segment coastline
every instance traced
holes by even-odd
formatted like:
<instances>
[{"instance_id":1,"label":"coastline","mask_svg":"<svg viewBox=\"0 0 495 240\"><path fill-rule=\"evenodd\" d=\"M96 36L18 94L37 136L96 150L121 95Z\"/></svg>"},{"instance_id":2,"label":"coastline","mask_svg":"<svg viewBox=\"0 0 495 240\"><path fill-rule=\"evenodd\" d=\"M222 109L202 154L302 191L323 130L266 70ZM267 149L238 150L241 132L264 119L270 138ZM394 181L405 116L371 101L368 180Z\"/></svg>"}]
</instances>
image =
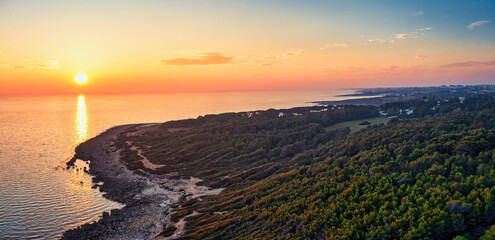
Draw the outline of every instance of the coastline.
<instances>
[{"instance_id":1,"label":"coastline","mask_svg":"<svg viewBox=\"0 0 495 240\"><path fill-rule=\"evenodd\" d=\"M93 179L93 187L99 187L100 191L104 192L103 197L124 204L123 209L117 209L102 213L100 220L82 225L64 232L61 239L97 238L102 239L172 239L181 236L185 231L184 227L186 215L177 222L170 219L175 210L170 206L177 205L186 200L206 195L219 194L223 189L211 189L206 186L197 186L201 179L185 175L179 178L176 172L158 175L143 171L136 173L128 169L121 158L121 149L117 149L113 142L123 133L127 137L146 134L158 130L159 124L129 124L113 127L76 147L74 156L67 164L68 168L72 166L77 159L89 162L89 173ZM382 104L383 95L377 97L357 98L349 100L313 102L314 103L330 105L344 105L348 104L361 105L378 105ZM130 141L125 144L140 157L144 166L151 170L160 166L153 165L141 154L141 150ZM159 236L161 232L176 227L170 237L164 238ZM167 128L169 132L175 132L188 128Z\"/></svg>"},{"instance_id":2,"label":"coastline","mask_svg":"<svg viewBox=\"0 0 495 240\"><path fill-rule=\"evenodd\" d=\"M84 224L75 228L65 231L60 239L160 239L159 234L166 226L172 226L177 224L171 221L171 215L173 211L172 205L177 204L185 200L206 195L217 194L224 189L211 189L205 186L196 185L201 179L191 177L187 178L172 178L171 175L137 174L129 170L121 160L120 150L112 144L118 135L126 133L127 128L136 127L146 129L150 124L130 124L111 128L95 137L90 139L76 147L74 157L67 164L68 168L73 167L76 160L89 161L89 173L93 179L93 187L98 187L100 191L104 192L103 197L126 205L121 209L115 209L108 212L103 212L101 217L98 221ZM178 232L173 234L177 237L182 233Z\"/></svg>"},{"instance_id":3,"label":"coastline","mask_svg":"<svg viewBox=\"0 0 495 240\"><path fill-rule=\"evenodd\" d=\"M253 135L260 129L277 126L284 122L287 117L299 118L302 114L314 114L308 123L308 130L324 117L332 116L334 108L325 108L318 106L279 110L271 109L263 111L200 116L196 119L177 120L159 124L133 124L114 127L76 147L75 156L66 164L71 167L77 159L90 162L89 172L93 177L93 183L104 193L104 197L126 205L122 208L103 213L100 220L68 230L63 234L62 239L96 238L101 239L162 239L161 232L170 239L181 236L185 231L184 225L187 218L205 213L191 208L183 211L172 219L171 214L178 209L183 201L207 195L219 194L223 188L212 189L202 184L227 187L243 181L257 181L272 175L282 167L271 163L257 156L267 154L284 159L289 156L291 163L304 165L309 164L303 157L291 158L291 156L311 148L314 145L305 145L313 135L304 135L303 143L296 139L295 142L285 142L278 150L269 152L257 151L257 144L249 151L238 150L238 155L232 154L233 148L219 150L214 147L224 147L223 141L231 145L231 135L249 133ZM422 93L416 92L408 95L398 94L374 98L365 98L334 101L336 105L354 104L359 105L356 101L362 101L364 105L381 105L376 103L401 102L425 97ZM366 113L359 112L360 107L346 106L341 108L335 108L335 116L340 117L323 124L332 124L347 120L340 115L348 116L347 112L354 109L360 118ZM265 124L260 126L246 124L259 120ZM286 127L270 133L276 136L291 125ZM256 162L250 167L242 168L245 162ZM455 97L465 93L456 91L451 94ZM204 169L204 163L216 163ZM328 105L333 102L328 101L316 103ZM201 138L192 138L198 133L203 134ZM225 138L211 138L216 134ZM244 144L245 138L236 138ZM198 176L206 181L201 183L201 179L193 177ZM199 147L190 142L201 143ZM191 152L200 155L191 157ZM170 156L167 163L163 158ZM154 154L146 155L146 150ZM163 152L172 149L179 151ZM217 161L223 157L224 162ZM220 151L217 155L210 154ZM273 158L278 164L278 158ZM260 159L260 165L255 161Z\"/></svg>"}]
</instances>

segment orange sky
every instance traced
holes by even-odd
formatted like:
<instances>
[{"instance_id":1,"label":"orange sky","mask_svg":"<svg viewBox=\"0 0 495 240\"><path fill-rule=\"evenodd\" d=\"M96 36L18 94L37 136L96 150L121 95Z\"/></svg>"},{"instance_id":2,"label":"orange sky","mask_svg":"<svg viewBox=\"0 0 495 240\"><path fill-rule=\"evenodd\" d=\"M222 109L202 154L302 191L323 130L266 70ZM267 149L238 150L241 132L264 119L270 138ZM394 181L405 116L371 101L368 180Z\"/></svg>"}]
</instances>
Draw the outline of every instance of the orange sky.
<instances>
[{"instance_id":1,"label":"orange sky","mask_svg":"<svg viewBox=\"0 0 495 240\"><path fill-rule=\"evenodd\" d=\"M364 1L316 1L309 3L293 1L175 1L58 1L52 0L42 1L0 1L0 94L46 94L99 93L193 92L209 91L344 88L457 84L495 83L495 29L492 21L494 5L491 1L453 1L448 7L422 0L411 4L382 1L371 3ZM89 83L81 87L74 83L74 74L85 71L89 77Z\"/></svg>"}]
</instances>

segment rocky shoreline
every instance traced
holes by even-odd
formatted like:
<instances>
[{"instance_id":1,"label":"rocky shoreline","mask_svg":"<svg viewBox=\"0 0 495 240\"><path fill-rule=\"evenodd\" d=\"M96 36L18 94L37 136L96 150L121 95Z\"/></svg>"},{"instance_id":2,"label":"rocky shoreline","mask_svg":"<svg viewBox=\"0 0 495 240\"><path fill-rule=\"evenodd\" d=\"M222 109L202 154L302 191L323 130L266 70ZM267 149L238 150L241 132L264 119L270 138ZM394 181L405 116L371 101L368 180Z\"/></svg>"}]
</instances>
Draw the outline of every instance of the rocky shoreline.
<instances>
[{"instance_id":1,"label":"rocky shoreline","mask_svg":"<svg viewBox=\"0 0 495 240\"><path fill-rule=\"evenodd\" d=\"M98 187L103 193L105 198L121 203L126 205L121 209L115 209L108 212L104 212L98 221L84 224L76 228L65 231L60 239L161 239L159 235L165 226L171 226L175 224L169 219L173 211L171 205L177 204L186 199L219 193L221 189L212 190L205 186L195 185L202 180L195 178L184 178L180 179L165 175L137 174L128 170L120 159L120 150L114 146L113 142L119 134L124 133L128 128L138 126L145 128L149 125L125 125L114 127L76 147L74 157L67 163L67 167L73 167L76 160L89 161L89 172L93 177L93 187Z\"/></svg>"}]
</instances>

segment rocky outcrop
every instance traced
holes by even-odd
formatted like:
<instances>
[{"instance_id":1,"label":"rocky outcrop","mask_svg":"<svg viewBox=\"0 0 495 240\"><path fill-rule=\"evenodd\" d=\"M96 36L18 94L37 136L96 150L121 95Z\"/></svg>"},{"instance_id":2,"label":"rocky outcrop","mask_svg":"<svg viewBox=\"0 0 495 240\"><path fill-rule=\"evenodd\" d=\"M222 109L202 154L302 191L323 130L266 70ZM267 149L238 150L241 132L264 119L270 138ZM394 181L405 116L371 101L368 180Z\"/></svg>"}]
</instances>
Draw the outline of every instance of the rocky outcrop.
<instances>
[{"instance_id":1,"label":"rocky outcrop","mask_svg":"<svg viewBox=\"0 0 495 240\"><path fill-rule=\"evenodd\" d=\"M195 185L202 180L195 178L184 178L168 177L168 175L156 175L145 173L137 174L127 169L121 160L120 149L116 149L113 143L117 136L131 127L135 127L138 125L125 125L112 128L101 134L81 144L76 148L74 157L67 163L68 167L74 166L74 162L78 159L89 162L89 172L93 177L94 187L98 187L100 191L104 192L104 197L126 205L121 209L115 209L110 212L104 212L98 221L87 223L63 233L62 239L153 239L162 231L164 226L170 226L174 224L169 220L173 210L171 206L187 199L219 193L222 189L211 189L205 186Z\"/></svg>"}]
</instances>

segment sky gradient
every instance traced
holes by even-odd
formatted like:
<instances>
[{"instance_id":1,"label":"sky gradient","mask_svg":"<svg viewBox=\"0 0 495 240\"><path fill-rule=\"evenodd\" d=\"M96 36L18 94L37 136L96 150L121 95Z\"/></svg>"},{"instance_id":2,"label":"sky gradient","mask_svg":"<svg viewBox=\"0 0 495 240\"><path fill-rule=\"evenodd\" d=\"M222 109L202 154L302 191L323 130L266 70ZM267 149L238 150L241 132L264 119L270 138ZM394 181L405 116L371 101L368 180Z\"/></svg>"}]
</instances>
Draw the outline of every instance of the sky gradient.
<instances>
[{"instance_id":1,"label":"sky gradient","mask_svg":"<svg viewBox=\"0 0 495 240\"><path fill-rule=\"evenodd\" d=\"M2 0L0 6L0 94L69 94L83 91L87 93L136 93L181 92L347 88L495 83L495 1L351 1L235 1L229 0L197 1L112 1L56 1ZM89 83L81 87L74 83L74 74L84 71L89 77Z\"/></svg>"}]
</instances>

